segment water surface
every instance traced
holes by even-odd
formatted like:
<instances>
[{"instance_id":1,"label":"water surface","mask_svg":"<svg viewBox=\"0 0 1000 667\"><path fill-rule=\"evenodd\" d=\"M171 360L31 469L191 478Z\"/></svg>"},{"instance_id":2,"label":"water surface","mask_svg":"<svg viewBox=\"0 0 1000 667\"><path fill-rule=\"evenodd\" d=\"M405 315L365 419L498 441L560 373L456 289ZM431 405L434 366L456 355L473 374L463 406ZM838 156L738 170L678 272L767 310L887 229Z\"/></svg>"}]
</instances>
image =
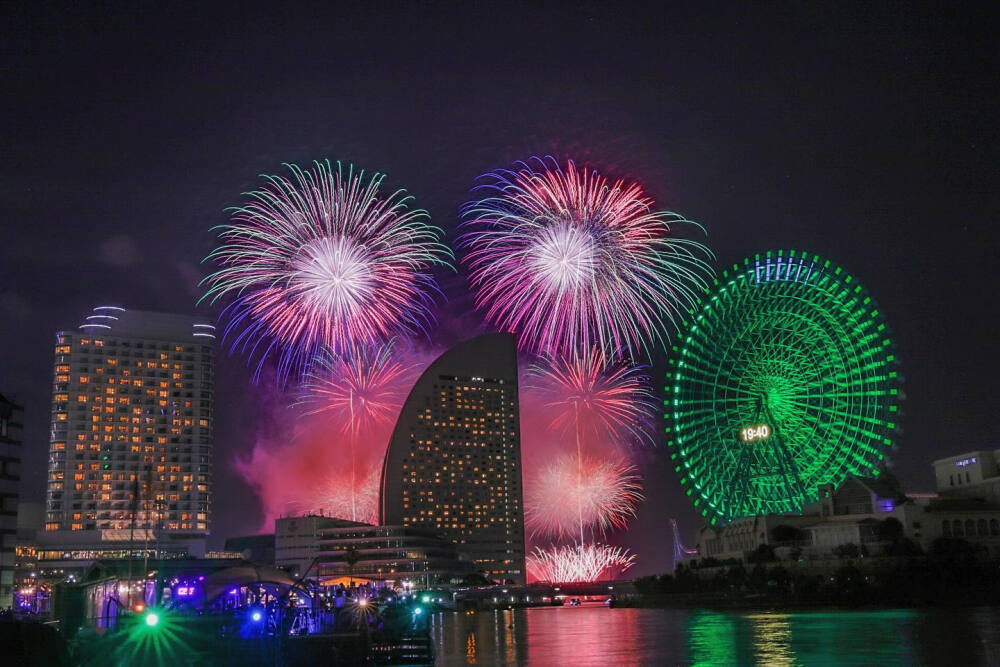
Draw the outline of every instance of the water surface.
<instances>
[{"instance_id":1,"label":"water surface","mask_svg":"<svg viewBox=\"0 0 1000 667\"><path fill-rule=\"evenodd\" d=\"M829 610L798 612L723 612L693 609L610 609L599 605L576 607L559 607L460 613L438 613L431 620L438 666L479 665L515 665L585 667L591 665L883 665L1000 665L1000 608L905 610Z\"/></svg>"}]
</instances>

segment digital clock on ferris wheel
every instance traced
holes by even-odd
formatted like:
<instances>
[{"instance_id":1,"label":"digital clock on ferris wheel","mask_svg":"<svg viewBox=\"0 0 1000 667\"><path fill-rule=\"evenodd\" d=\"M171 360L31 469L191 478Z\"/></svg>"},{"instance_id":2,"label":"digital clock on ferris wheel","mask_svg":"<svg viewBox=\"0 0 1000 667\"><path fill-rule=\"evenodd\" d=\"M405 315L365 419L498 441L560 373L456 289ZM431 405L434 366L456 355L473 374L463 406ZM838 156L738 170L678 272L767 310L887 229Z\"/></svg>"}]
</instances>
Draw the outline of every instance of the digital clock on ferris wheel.
<instances>
[{"instance_id":1,"label":"digital clock on ferris wheel","mask_svg":"<svg viewBox=\"0 0 1000 667\"><path fill-rule=\"evenodd\" d=\"M741 441L746 443L764 440L770 437L772 433L772 428L767 424L757 424L740 429L739 435Z\"/></svg>"}]
</instances>

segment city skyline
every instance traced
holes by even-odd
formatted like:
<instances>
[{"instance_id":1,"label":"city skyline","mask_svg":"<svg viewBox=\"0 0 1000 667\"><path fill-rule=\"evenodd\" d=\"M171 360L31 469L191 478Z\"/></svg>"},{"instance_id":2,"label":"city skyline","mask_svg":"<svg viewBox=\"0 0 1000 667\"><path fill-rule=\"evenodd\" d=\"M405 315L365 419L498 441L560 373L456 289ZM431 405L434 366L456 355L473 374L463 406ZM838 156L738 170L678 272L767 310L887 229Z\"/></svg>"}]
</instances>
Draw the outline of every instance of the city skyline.
<instances>
[{"instance_id":1,"label":"city skyline","mask_svg":"<svg viewBox=\"0 0 1000 667\"><path fill-rule=\"evenodd\" d=\"M409 102L397 104L363 72L344 71L336 80L301 63L323 59L283 55L268 35L224 36L217 53L215 35L169 16L137 18L142 29L124 31L105 47L98 35L41 20L35 9L21 8L11 18L36 69L9 87L20 121L11 146L5 214L3 319L12 325L0 363L4 391L26 405L22 497L40 501L45 478L48 384L54 331L101 300L152 310L216 314L194 309L201 259L213 247L208 228L227 219L222 209L286 160L304 164L317 157L353 159L387 172L391 183L409 186L450 238L476 175L528 155L550 153L644 182L657 200L705 225L720 267L777 244L811 250L847 266L877 296L895 333L906 374L905 430L891 459L909 488L932 488L923 461L990 445L993 404L988 382L997 372L989 325L998 315L983 291L998 239L988 219L997 206L990 123L981 111L990 89L971 52L987 43L988 23L951 15L914 28L918 14L873 9L865 31L853 30L849 14L815 15L806 8L748 16L736 11L715 17L693 10L679 17L662 10L641 19L662 29L655 38L640 33L624 50L622 35L635 35L639 17L584 9L559 18L569 30L564 35L536 35L525 21L499 17L504 39L469 40L482 15L466 12L400 10L373 48L344 33L323 34L298 18L306 54L324 55L331 40L369 55L369 67L388 76ZM270 412L271 389L249 385L244 360L221 355L218 382L232 389L219 413L219 488L241 511L228 511L226 525L243 534L261 522L252 490L231 463L245 458ZM626 540L642 555L637 571L652 572L670 556L665 517L677 514L687 535L696 521L661 446L644 454L645 500ZM438 275L449 301L439 310L433 345L446 346L483 329L459 273ZM548 62L529 81L493 59L455 57L462 53L507 52L543 42L569 53L581 42L593 45L587 65ZM438 29L457 35L460 43L423 50L410 35ZM100 11L77 8L72 18L87 26L107 19ZM175 30L189 35L191 47L181 52L167 47ZM652 374L657 392L665 382L664 355L658 353ZM969 52L933 50L943 37L969 46ZM52 90L65 90L70 106L48 104ZM531 100L525 110L509 114L510 100ZM250 82L230 98L224 82ZM554 19L554 11L530 9L533 18ZM711 35L725 35L726 48L715 49ZM85 66L74 55L81 51L95 55Z\"/></svg>"}]
</instances>

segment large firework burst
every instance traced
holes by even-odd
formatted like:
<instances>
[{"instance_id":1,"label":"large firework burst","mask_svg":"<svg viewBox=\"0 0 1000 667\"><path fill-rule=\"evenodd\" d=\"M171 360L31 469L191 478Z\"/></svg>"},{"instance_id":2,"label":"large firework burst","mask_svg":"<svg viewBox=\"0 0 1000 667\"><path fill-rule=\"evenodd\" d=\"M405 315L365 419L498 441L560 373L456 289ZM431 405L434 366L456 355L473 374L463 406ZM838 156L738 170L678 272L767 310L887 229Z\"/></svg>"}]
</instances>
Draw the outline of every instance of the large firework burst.
<instances>
[{"instance_id":1,"label":"large firework burst","mask_svg":"<svg viewBox=\"0 0 1000 667\"><path fill-rule=\"evenodd\" d=\"M366 179L365 172L317 161L309 171L287 164L292 177L266 176L261 188L246 195L250 201L233 209L230 224L218 227L222 244L207 257L222 267L202 280L207 289L202 299L233 298L225 312L228 317L226 333L236 347L263 360L274 353L279 357L279 377L307 371L315 355L325 348L342 354L361 344L375 344L399 333L424 329L431 318L429 307L437 288L429 272L434 264L447 264L451 252L440 242L441 230L428 224L429 217L424 210L408 208L412 198L400 190L386 194L379 192L384 176L377 173Z\"/></svg>"},{"instance_id":2,"label":"large firework burst","mask_svg":"<svg viewBox=\"0 0 1000 667\"><path fill-rule=\"evenodd\" d=\"M527 568L537 581L556 583L585 582L597 581L602 578L615 578L634 564L634 557L627 549L598 543L551 547L547 549L536 548L527 556Z\"/></svg>"},{"instance_id":3,"label":"large firework burst","mask_svg":"<svg viewBox=\"0 0 1000 667\"><path fill-rule=\"evenodd\" d=\"M570 159L564 170L552 157L517 163L515 170L496 170L483 177L486 182L476 187L486 195L465 205L463 231L459 241L476 295L476 303L497 326L519 333L522 347L549 354L568 351L628 349L636 354L652 340L663 341L665 325L694 305L712 273L710 251L701 243L672 235L672 226L695 225L677 213L653 210L653 203L638 184L621 180L611 183L597 172L580 169Z\"/></svg>"},{"instance_id":4,"label":"large firework burst","mask_svg":"<svg viewBox=\"0 0 1000 667\"><path fill-rule=\"evenodd\" d=\"M578 439L617 444L652 443L652 427L657 407L644 367L633 365L624 361L612 362L603 352L592 350L585 353L551 358L530 367L527 379L529 388L538 390L545 399L545 407L550 415L553 428L566 432L572 432Z\"/></svg>"},{"instance_id":5,"label":"large firework burst","mask_svg":"<svg viewBox=\"0 0 1000 667\"><path fill-rule=\"evenodd\" d=\"M582 461L572 454L560 456L543 466L527 486L525 521L533 532L558 537L576 535L581 524L604 531L613 528L624 528L635 515L635 508L642 499L642 485L635 466L620 461L599 459L585 456Z\"/></svg>"}]
</instances>

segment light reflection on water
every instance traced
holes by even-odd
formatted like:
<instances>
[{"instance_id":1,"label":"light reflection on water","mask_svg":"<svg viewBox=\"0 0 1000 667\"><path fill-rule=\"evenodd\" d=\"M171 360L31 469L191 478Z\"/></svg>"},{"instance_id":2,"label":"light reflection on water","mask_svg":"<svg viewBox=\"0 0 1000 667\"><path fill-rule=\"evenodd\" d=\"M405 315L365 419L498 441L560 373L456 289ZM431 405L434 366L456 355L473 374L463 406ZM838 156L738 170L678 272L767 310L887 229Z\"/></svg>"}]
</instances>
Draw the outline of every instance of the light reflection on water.
<instances>
[{"instance_id":1,"label":"light reflection on water","mask_svg":"<svg viewBox=\"0 0 1000 667\"><path fill-rule=\"evenodd\" d=\"M691 609L609 609L602 606L584 606L435 614L431 621L438 666L526 665L584 667L591 665L810 665L1000 665L1000 608L915 610L772 612L725 612Z\"/></svg>"}]
</instances>

